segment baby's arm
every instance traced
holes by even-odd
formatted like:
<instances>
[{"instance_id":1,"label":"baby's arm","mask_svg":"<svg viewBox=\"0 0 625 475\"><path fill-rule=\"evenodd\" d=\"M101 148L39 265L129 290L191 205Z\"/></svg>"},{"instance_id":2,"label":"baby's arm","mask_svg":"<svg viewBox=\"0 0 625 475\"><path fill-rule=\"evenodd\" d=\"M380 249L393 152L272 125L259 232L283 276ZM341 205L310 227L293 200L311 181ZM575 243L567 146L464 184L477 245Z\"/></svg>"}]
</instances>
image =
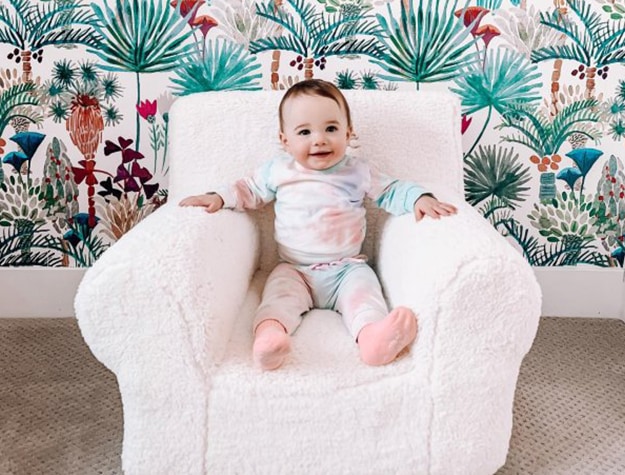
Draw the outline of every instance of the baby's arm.
<instances>
[{"instance_id":1,"label":"baby's arm","mask_svg":"<svg viewBox=\"0 0 625 475\"><path fill-rule=\"evenodd\" d=\"M408 212L412 209L417 221L421 220L424 216L429 216L435 219L445 216L453 215L457 212L457 208L453 205L439 201L429 192L414 182L398 180L381 173L374 169L370 171L370 188L368 192L378 206L395 215L401 215Z\"/></svg>"},{"instance_id":2,"label":"baby's arm","mask_svg":"<svg viewBox=\"0 0 625 475\"><path fill-rule=\"evenodd\" d=\"M209 213L213 213L219 211L224 206L224 202L222 198L219 194L215 193L206 193L208 194L196 195L187 197L182 200L179 204L181 206L194 206L203 207L205 211Z\"/></svg>"},{"instance_id":3,"label":"baby's arm","mask_svg":"<svg viewBox=\"0 0 625 475\"><path fill-rule=\"evenodd\" d=\"M423 194L415 201L414 208L414 214L417 221L421 220L424 216L429 216L435 219L439 219L442 216L447 216L456 214L457 208L453 205L439 201L431 195L427 194Z\"/></svg>"}]
</instances>

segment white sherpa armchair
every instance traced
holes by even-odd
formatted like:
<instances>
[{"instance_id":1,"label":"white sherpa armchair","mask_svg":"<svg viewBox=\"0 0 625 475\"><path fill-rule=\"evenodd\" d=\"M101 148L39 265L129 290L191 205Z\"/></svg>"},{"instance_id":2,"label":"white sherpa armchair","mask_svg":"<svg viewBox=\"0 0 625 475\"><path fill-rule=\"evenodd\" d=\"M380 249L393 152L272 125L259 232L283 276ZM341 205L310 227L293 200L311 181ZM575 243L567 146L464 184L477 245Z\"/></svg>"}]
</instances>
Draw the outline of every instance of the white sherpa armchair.
<instances>
[{"instance_id":1,"label":"white sherpa armchair","mask_svg":"<svg viewBox=\"0 0 625 475\"><path fill-rule=\"evenodd\" d=\"M169 202L113 245L84 276L74 306L83 335L94 355L117 375L124 411L123 467L126 474L325 474L492 474L505 462L512 426L513 397L520 365L535 336L540 308L540 291L529 264L464 200L459 106L453 96L438 93L357 91L347 94L358 139L353 152L369 159L388 174L425 184L441 199L459 206L458 215L438 220L426 218L417 224L411 214L396 218L370 209L364 250L379 275L390 306L410 306L419 316L419 333L412 350L387 366L371 367L360 362L357 346L334 312L315 310L308 314L293 338L293 351L282 369L262 373L251 364L252 321L265 277L278 260L272 236L272 208L249 214L226 210L210 215L201 209L176 206L187 195L201 193L251 172L279 148L277 110L281 92L209 92L177 100L171 112L171 166Z\"/></svg>"}]
</instances>

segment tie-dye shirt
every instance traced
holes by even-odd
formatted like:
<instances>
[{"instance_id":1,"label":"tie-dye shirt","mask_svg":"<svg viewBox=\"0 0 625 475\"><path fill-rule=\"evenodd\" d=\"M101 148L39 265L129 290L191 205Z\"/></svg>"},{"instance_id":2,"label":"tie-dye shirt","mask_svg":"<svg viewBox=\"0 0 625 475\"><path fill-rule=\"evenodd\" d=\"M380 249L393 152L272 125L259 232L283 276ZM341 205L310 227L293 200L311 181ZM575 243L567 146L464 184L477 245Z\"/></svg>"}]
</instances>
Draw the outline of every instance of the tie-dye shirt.
<instances>
[{"instance_id":1,"label":"tie-dye shirt","mask_svg":"<svg viewBox=\"0 0 625 475\"><path fill-rule=\"evenodd\" d=\"M412 213L415 201L427 191L415 183L397 180L375 171L363 160L348 156L331 168L324 170L313 170L304 167L287 155L268 161L251 176L239 180L232 185L216 190L224 200L224 207L238 210L257 209L275 199L275 235L280 256L284 261L296 264L309 264L326 263L356 256L360 253L366 230L365 210L363 203L365 196L370 197L376 205L395 215Z\"/></svg>"}]
</instances>

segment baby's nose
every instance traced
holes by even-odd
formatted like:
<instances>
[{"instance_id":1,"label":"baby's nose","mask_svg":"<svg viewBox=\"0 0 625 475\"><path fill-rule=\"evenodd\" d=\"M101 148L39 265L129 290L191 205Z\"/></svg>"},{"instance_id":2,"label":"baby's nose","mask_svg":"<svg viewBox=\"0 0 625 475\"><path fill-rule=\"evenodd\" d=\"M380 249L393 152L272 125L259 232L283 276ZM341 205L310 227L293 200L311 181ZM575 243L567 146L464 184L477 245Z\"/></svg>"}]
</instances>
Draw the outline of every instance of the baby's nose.
<instances>
[{"instance_id":1,"label":"baby's nose","mask_svg":"<svg viewBox=\"0 0 625 475\"><path fill-rule=\"evenodd\" d=\"M315 144L321 144L326 142L326 134L322 132L318 132L314 134L313 139Z\"/></svg>"}]
</instances>

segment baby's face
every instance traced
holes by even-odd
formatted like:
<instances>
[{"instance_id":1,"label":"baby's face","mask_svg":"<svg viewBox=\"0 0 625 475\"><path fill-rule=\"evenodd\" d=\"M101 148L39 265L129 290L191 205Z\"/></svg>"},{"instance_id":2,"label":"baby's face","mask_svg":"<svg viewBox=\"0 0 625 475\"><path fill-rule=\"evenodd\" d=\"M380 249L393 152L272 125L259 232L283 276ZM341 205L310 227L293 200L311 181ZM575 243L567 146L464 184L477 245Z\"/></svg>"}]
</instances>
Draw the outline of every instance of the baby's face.
<instances>
[{"instance_id":1,"label":"baby's face","mask_svg":"<svg viewBox=\"0 0 625 475\"><path fill-rule=\"evenodd\" d=\"M280 134L280 139L285 149L300 165L313 170L324 170L330 168L340 162L344 156L352 132L348 127L346 114L334 100L322 96L300 95L287 100L283 107L283 129Z\"/></svg>"}]
</instances>

